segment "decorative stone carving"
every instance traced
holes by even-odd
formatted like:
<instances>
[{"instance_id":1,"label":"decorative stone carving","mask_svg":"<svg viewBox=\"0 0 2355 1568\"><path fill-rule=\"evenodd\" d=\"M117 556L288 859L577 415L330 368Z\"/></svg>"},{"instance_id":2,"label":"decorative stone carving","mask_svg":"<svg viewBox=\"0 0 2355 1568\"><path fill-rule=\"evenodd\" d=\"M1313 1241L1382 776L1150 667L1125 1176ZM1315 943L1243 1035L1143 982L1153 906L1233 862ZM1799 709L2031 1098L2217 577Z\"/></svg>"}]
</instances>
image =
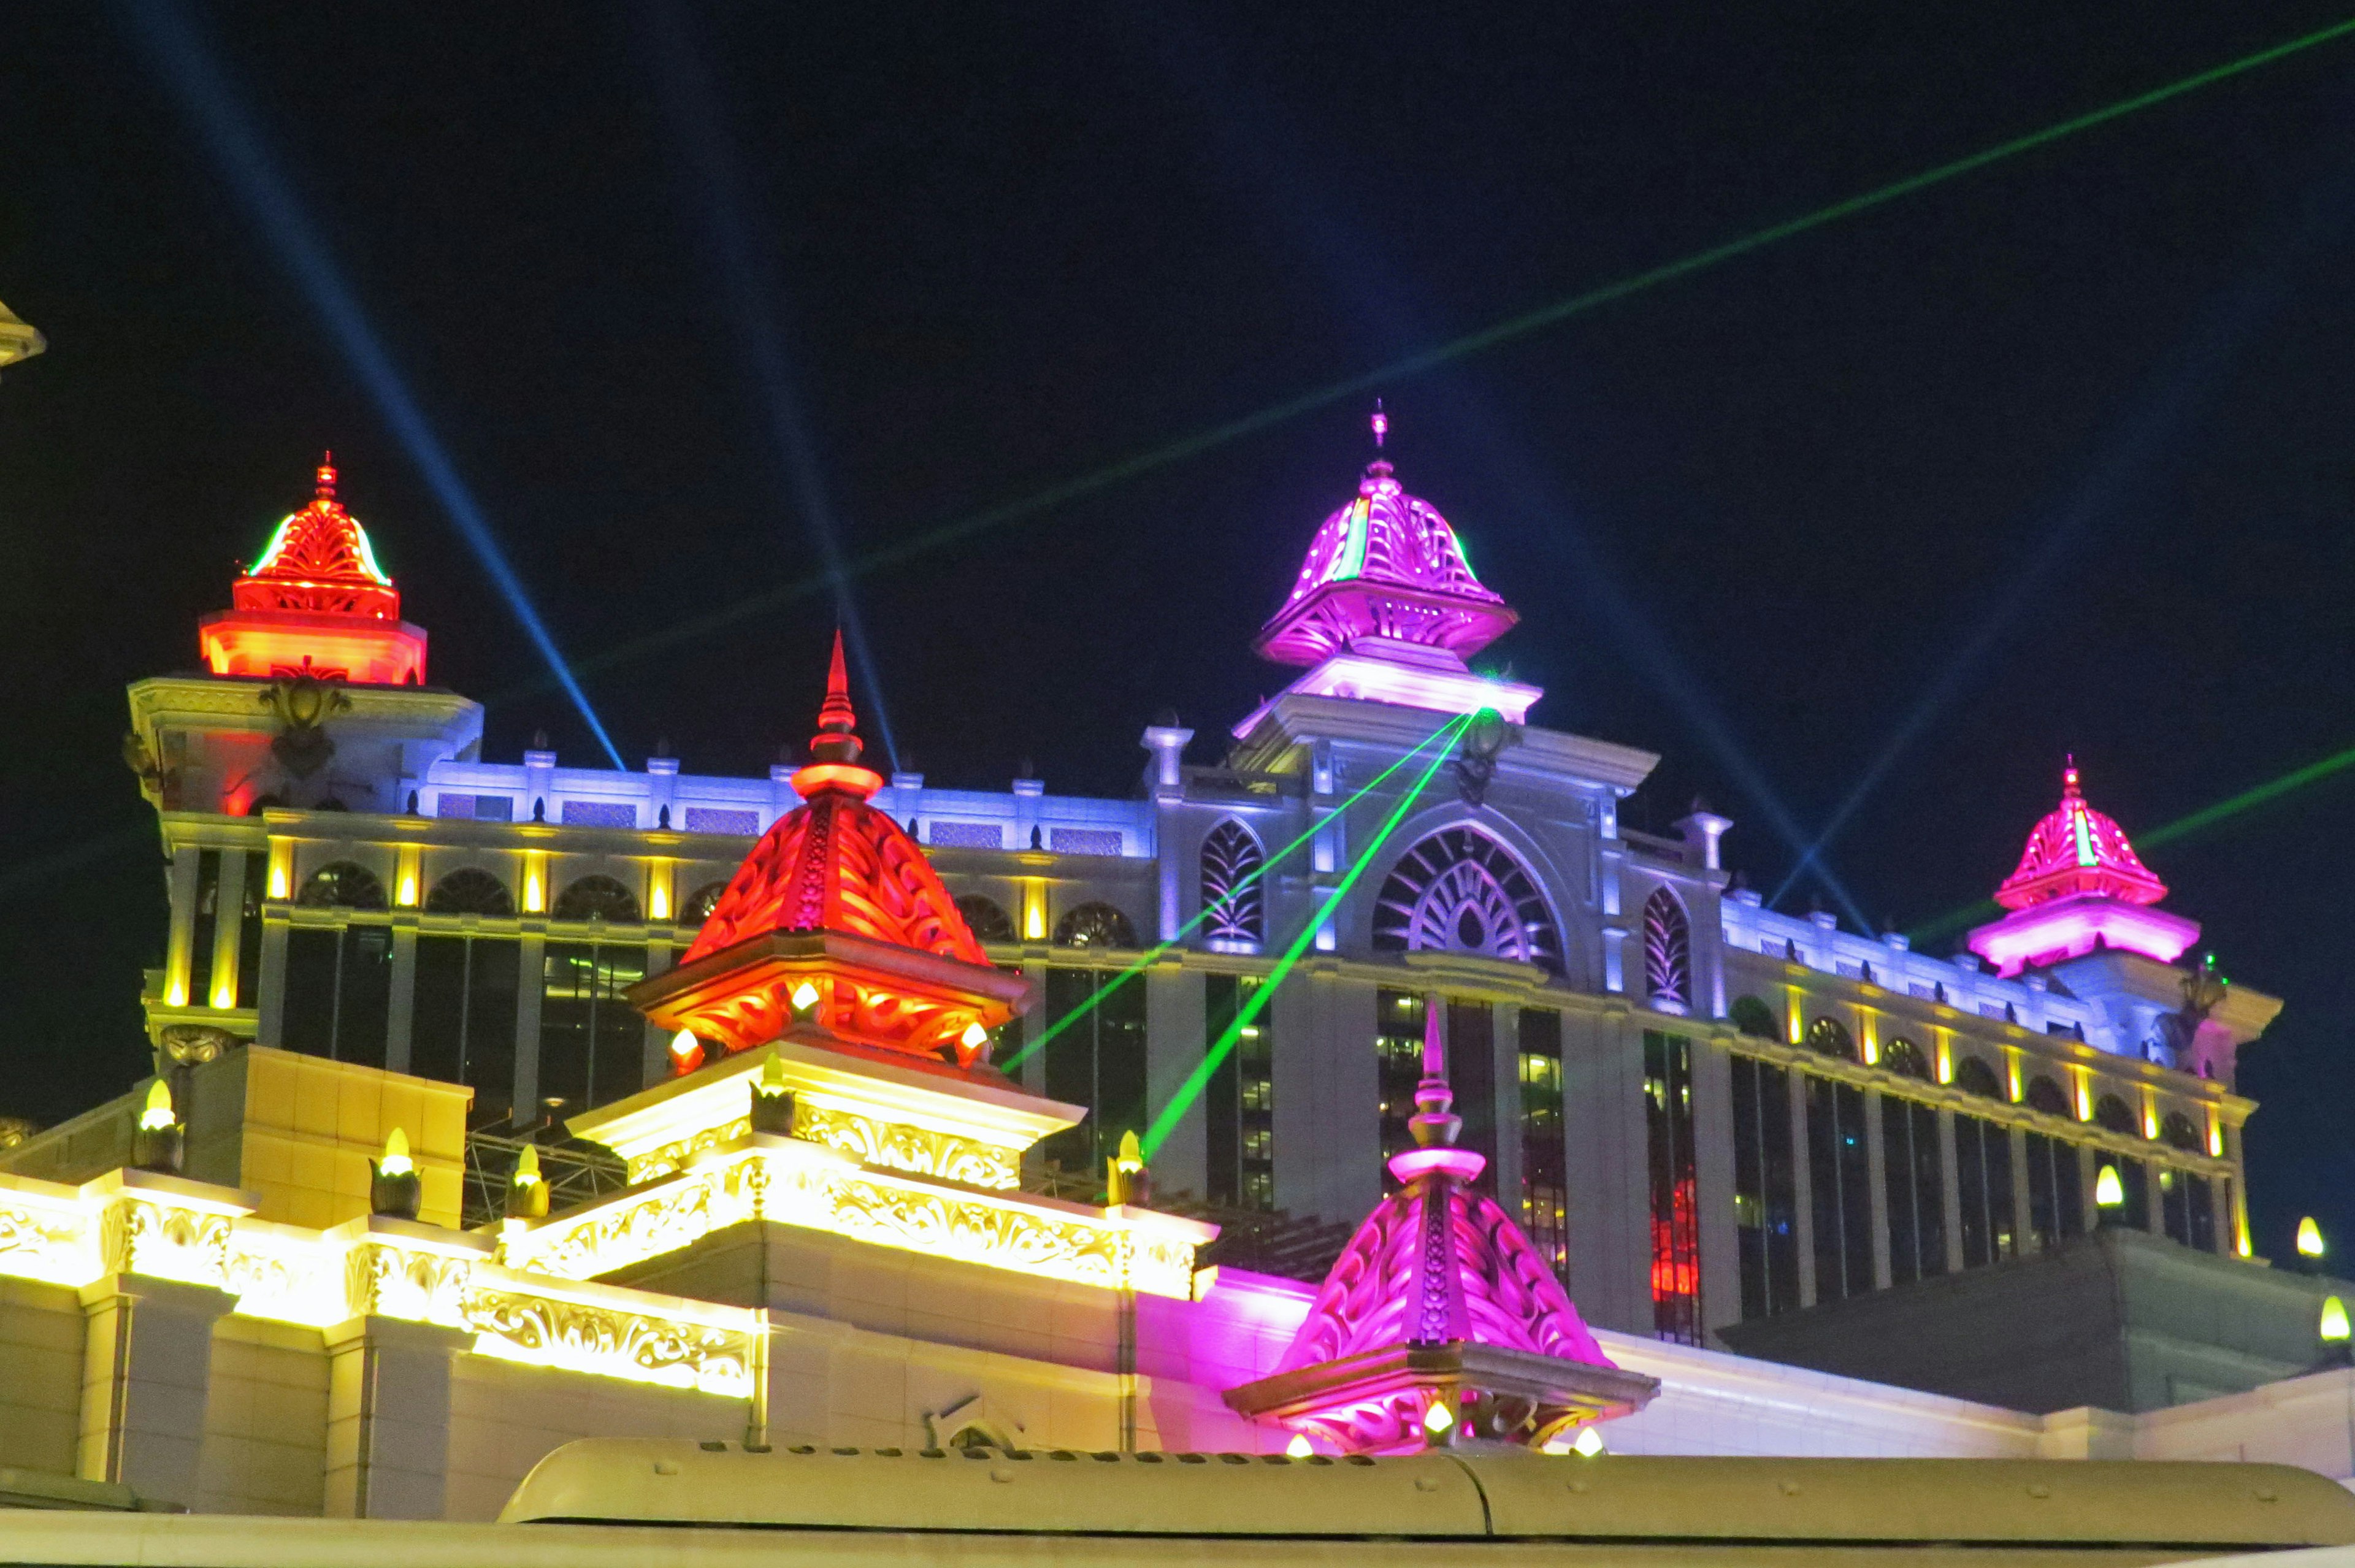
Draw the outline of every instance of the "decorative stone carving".
<instances>
[{"instance_id":1,"label":"decorative stone carving","mask_svg":"<svg viewBox=\"0 0 2355 1568\"><path fill-rule=\"evenodd\" d=\"M753 1385L753 1337L746 1332L514 1290L485 1289L473 1292L464 1304L464 1323L482 1336L476 1352L498 1354L574 1371L654 1382L734 1397L749 1396Z\"/></svg>"},{"instance_id":2,"label":"decorative stone carving","mask_svg":"<svg viewBox=\"0 0 2355 1568\"><path fill-rule=\"evenodd\" d=\"M229 1214L175 1205L143 1197L124 1197L109 1203L101 1219L101 1256L108 1272L137 1274L219 1287L225 1285L227 1252L231 1225Z\"/></svg>"},{"instance_id":3,"label":"decorative stone carving","mask_svg":"<svg viewBox=\"0 0 2355 1568\"><path fill-rule=\"evenodd\" d=\"M90 1240L86 1225L79 1218L27 1205L0 1202L0 1274L67 1282L96 1271L88 1252Z\"/></svg>"},{"instance_id":4,"label":"decorative stone carving","mask_svg":"<svg viewBox=\"0 0 2355 1568\"><path fill-rule=\"evenodd\" d=\"M473 1259L366 1240L351 1248L346 1258L346 1289L350 1316L379 1316L458 1328L466 1325L464 1302L471 1277Z\"/></svg>"},{"instance_id":5,"label":"decorative stone carving","mask_svg":"<svg viewBox=\"0 0 2355 1568\"><path fill-rule=\"evenodd\" d=\"M843 1152L867 1164L991 1189L1011 1189L1019 1186L1019 1152L960 1136L879 1119L837 1108L813 1104L805 1098L795 1105L794 1135Z\"/></svg>"}]
</instances>

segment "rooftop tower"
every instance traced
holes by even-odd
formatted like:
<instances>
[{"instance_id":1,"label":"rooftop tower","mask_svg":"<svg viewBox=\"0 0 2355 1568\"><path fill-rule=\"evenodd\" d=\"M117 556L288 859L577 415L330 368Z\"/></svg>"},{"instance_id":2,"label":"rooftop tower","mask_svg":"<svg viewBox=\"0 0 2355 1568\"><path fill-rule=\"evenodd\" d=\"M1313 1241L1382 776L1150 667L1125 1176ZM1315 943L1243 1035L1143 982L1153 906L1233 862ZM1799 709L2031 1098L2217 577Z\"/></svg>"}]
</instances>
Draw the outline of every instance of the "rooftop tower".
<instances>
[{"instance_id":1,"label":"rooftop tower","mask_svg":"<svg viewBox=\"0 0 2355 1568\"><path fill-rule=\"evenodd\" d=\"M232 608L203 618L199 626L201 651L208 670L216 676L333 677L351 684L418 685L425 681L426 632L400 619L400 593L376 560L366 529L336 497L337 474L329 453L317 469L314 500L282 520L258 560L232 584Z\"/></svg>"},{"instance_id":2,"label":"rooftop tower","mask_svg":"<svg viewBox=\"0 0 2355 1568\"><path fill-rule=\"evenodd\" d=\"M2011 913L1969 933L1968 945L2009 977L2026 967L2046 967L2108 947L2140 955L2170 965L2199 937L2199 923L2154 907L2169 890L2140 860L2122 827L2085 801L2073 756L2064 767L2062 799L2032 829L2017 869L1998 887L1994 898Z\"/></svg>"}]
</instances>

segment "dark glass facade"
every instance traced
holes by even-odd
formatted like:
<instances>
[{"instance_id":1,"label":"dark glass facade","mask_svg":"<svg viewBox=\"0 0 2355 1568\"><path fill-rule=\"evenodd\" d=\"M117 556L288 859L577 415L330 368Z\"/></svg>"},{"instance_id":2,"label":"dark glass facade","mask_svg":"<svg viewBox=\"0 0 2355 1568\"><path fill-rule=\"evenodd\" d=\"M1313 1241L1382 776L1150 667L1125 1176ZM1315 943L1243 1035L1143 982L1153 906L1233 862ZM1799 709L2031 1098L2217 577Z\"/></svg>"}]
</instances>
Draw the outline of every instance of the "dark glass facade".
<instances>
[{"instance_id":1,"label":"dark glass facade","mask_svg":"<svg viewBox=\"0 0 2355 1568\"><path fill-rule=\"evenodd\" d=\"M1801 1303L1798 1254L1796 1161L1792 1135L1790 1074L1781 1067L1738 1054L1731 1060L1736 1227L1742 1316L1746 1320L1796 1309Z\"/></svg>"},{"instance_id":2,"label":"dark glass facade","mask_svg":"<svg viewBox=\"0 0 2355 1568\"><path fill-rule=\"evenodd\" d=\"M1643 1037L1651 1244L1650 1280L1655 1335L1681 1343L1700 1344L1701 1334L1698 1196L1693 1134L1691 1050L1686 1039L1647 1030Z\"/></svg>"}]
</instances>

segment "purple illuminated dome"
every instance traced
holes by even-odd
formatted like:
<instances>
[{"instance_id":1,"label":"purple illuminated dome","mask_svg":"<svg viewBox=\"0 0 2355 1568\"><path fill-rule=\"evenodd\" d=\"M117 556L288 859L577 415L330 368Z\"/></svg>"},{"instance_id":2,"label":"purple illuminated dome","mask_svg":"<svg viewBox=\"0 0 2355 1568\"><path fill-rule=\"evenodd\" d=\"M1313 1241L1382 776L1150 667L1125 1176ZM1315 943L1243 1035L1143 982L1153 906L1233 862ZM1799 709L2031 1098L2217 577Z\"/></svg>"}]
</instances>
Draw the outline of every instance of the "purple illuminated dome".
<instances>
[{"instance_id":1,"label":"purple illuminated dome","mask_svg":"<svg viewBox=\"0 0 2355 1568\"><path fill-rule=\"evenodd\" d=\"M1366 468L1356 498L1328 517L1317 532L1289 598L1263 630L1253 646L1272 661L1311 667L1368 637L1444 650L1461 660L1476 654L1517 623L1517 613L1475 577L1453 529L1434 507L1402 490L1388 461L1379 457ZM1388 418L1378 409L1373 420L1378 448L1388 427Z\"/></svg>"},{"instance_id":2,"label":"purple illuminated dome","mask_svg":"<svg viewBox=\"0 0 2355 1568\"><path fill-rule=\"evenodd\" d=\"M2171 965L2198 937L2198 923L2154 907L2168 893L2164 883L2142 863L2120 826L2084 800L2073 757L2064 769L2062 800L2032 828L2018 868L1998 889L1995 900L2011 913L1970 932L1966 944L2009 977L2026 968L2047 968L2109 948Z\"/></svg>"},{"instance_id":3,"label":"purple illuminated dome","mask_svg":"<svg viewBox=\"0 0 2355 1568\"><path fill-rule=\"evenodd\" d=\"M1246 1413L1277 1421L1323 1445L1348 1452L1400 1453L1465 1442L1548 1447L1573 1427L1639 1410L1658 1389L1656 1380L1618 1369L1603 1351L1546 1262L1497 1202L1474 1187L1487 1163L1478 1152L1455 1147L1463 1121L1454 1114L1440 1030L1441 1003L1434 996L1426 1004L1424 1072L1409 1126L1416 1145L1388 1161L1402 1189L1378 1205L1337 1258L1274 1375L1230 1391L1227 1403Z\"/></svg>"},{"instance_id":4,"label":"purple illuminated dome","mask_svg":"<svg viewBox=\"0 0 2355 1568\"><path fill-rule=\"evenodd\" d=\"M2097 894L2137 904L2155 904L2166 896L2166 887L2140 860L2122 828L2112 818L2090 806L2081 793L2078 771L2072 756L2064 768L2062 799L2032 830L2017 869L1999 887L1994 897L2004 908L2015 910L2076 894Z\"/></svg>"}]
</instances>

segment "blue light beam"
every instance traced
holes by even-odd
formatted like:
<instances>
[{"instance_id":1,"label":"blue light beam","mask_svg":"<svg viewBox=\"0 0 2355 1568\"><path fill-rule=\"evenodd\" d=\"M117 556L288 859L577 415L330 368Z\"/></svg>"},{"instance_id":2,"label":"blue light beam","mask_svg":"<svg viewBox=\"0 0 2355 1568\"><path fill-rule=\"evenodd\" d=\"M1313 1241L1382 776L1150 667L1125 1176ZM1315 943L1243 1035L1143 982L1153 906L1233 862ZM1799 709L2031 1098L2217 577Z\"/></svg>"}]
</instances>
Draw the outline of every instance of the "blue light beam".
<instances>
[{"instance_id":1,"label":"blue light beam","mask_svg":"<svg viewBox=\"0 0 2355 1568\"><path fill-rule=\"evenodd\" d=\"M195 123L233 192L272 241L272 249L335 340L353 371L500 592L614 767L624 767L620 754L496 539L481 509L410 392L314 225L239 101L205 39L174 0L117 0L132 19L133 40Z\"/></svg>"},{"instance_id":2,"label":"blue light beam","mask_svg":"<svg viewBox=\"0 0 2355 1568\"><path fill-rule=\"evenodd\" d=\"M790 355L785 325L774 303L782 293L778 281L757 263L751 237L754 206L732 144L716 109L716 85L675 5L659 3L645 6L662 109L695 180L700 219L738 328L734 338L748 357L795 502L834 599L837 618L849 645L853 676L895 773L900 760L873 655L853 589L854 573L843 549L838 521Z\"/></svg>"}]
</instances>

